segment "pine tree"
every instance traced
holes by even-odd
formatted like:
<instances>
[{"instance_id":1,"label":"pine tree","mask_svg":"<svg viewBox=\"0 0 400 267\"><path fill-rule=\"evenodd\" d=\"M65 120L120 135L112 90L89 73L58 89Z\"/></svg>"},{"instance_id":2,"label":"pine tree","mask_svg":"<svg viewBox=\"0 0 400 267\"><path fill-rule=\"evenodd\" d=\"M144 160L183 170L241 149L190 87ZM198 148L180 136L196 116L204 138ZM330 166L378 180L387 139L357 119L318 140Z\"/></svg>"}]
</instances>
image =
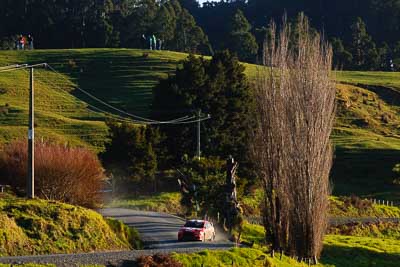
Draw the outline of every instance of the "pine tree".
<instances>
[{"instance_id":1,"label":"pine tree","mask_svg":"<svg viewBox=\"0 0 400 267\"><path fill-rule=\"evenodd\" d=\"M372 70L377 68L378 63L378 58L379 56L377 51L376 46L371 37L367 32L365 23L359 16L351 26L352 36L351 48L351 52L353 56L353 66L355 69Z\"/></svg>"},{"instance_id":2,"label":"pine tree","mask_svg":"<svg viewBox=\"0 0 400 267\"><path fill-rule=\"evenodd\" d=\"M132 12L126 19L126 24L122 37L122 42L124 46L131 47L139 47L143 48L142 35L149 35L154 33L152 28L154 19L157 13L158 8L157 4L155 0L138 0L134 7Z\"/></svg>"},{"instance_id":3,"label":"pine tree","mask_svg":"<svg viewBox=\"0 0 400 267\"><path fill-rule=\"evenodd\" d=\"M233 52L237 53L238 57L242 60L250 62L254 62L256 55L258 51L258 45L254 36L250 31L252 27L245 17L242 11L238 9L234 15L231 22L231 28L228 39L227 47Z\"/></svg>"},{"instance_id":4,"label":"pine tree","mask_svg":"<svg viewBox=\"0 0 400 267\"><path fill-rule=\"evenodd\" d=\"M176 27L176 20L175 13L169 11L168 7L164 4L159 9L156 16L155 17L153 25L153 31L155 35L159 38L165 43L167 43L174 38L175 31Z\"/></svg>"},{"instance_id":5,"label":"pine tree","mask_svg":"<svg viewBox=\"0 0 400 267\"><path fill-rule=\"evenodd\" d=\"M247 159L248 127L251 123L251 116L253 108L253 100L251 96L249 83L244 73L244 67L237 58L227 51L215 53L211 62L191 55L184 63L182 68L178 69L175 75L159 83L155 90L155 98L153 107L155 112L155 117L164 115L163 119L170 119L176 117L181 117L191 113L195 114L200 109L203 114L211 114L212 119L201 123L205 127L201 129L202 139L202 149L204 156L214 155L223 158L232 155L244 164ZM175 152L172 156L174 160L178 160L185 154L194 155L196 145L196 125L183 125L163 126L159 129L166 135L165 144L170 152Z\"/></svg>"},{"instance_id":6,"label":"pine tree","mask_svg":"<svg viewBox=\"0 0 400 267\"><path fill-rule=\"evenodd\" d=\"M342 40L338 38L333 38L331 42L332 47L333 51L333 64L335 68L343 69L347 69L351 64L352 60L352 56L350 52L345 49Z\"/></svg>"},{"instance_id":7,"label":"pine tree","mask_svg":"<svg viewBox=\"0 0 400 267\"><path fill-rule=\"evenodd\" d=\"M192 53L198 53L198 47L208 43L208 39L200 27L196 25L196 23L193 17L186 9L182 9L181 13L177 14L177 22L175 36L174 40L175 42L175 50L182 51Z\"/></svg>"},{"instance_id":8,"label":"pine tree","mask_svg":"<svg viewBox=\"0 0 400 267\"><path fill-rule=\"evenodd\" d=\"M107 125L110 130L110 142L106 144L106 148L102 156L103 161L108 170L113 171L117 169L121 176L127 177L128 182L143 185L151 185L154 181L155 173L157 169L157 155L156 155L158 144L160 140L158 132L150 127L137 126L129 123L107 122Z\"/></svg>"}]
</instances>

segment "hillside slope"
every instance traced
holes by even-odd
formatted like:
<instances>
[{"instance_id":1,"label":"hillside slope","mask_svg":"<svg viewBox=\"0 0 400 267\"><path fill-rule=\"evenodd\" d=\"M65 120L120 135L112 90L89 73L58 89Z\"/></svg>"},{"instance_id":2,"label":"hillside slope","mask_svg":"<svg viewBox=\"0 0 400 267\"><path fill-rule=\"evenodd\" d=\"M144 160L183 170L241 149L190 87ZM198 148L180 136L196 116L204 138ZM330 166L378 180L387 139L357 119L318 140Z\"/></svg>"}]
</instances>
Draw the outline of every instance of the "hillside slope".
<instances>
[{"instance_id":1,"label":"hillside slope","mask_svg":"<svg viewBox=\"0 0 400 267\"><path fill-rule=\"evenodd\" d=\"M0 194L0 256L28 255L60 253L70 253L115 250L126 250L134 247L139 249L140 243L137 232L126 227L122 227L115 221L106 222L101 215L91 210L79 207L52 201L20 199L9 195Z\"/></svg>"},{"instance_id":2,"label":"hillside slope","mask_svg":"<svg viewBox=\"0 0 400 267\"><path fill-rule=\"evenodd\" d=\"M97 109L124 116L73 88L77 86L85 90L108 103L140 116L149 116L152 102L152 89L159 79L166 77L173 72L181 60L186 58L187 54L165 51L151 51L131 49L80 49L76 50L0 51L0 66L18 63L32 63L47 62L63 75L46 70L36 70L36 95L37 135L65 142L88 145L97 151L102 151L107 131L104 122L105 115ZM333 176L335 182L334 191L338 195L355 193L362 195L380 197L387 199L400 199L399 190L391 184L392 174L391 169L400 158L400 73L372 72L337 72L338 83L338 113L332 138L336 149L336 155ZM26 136L28 94L29 78L27 71L0 73L0 142L4 142L16 137ZM246 72L252 80L257 72L256 66L246 64Z\"/></svg>"}]
</instances>

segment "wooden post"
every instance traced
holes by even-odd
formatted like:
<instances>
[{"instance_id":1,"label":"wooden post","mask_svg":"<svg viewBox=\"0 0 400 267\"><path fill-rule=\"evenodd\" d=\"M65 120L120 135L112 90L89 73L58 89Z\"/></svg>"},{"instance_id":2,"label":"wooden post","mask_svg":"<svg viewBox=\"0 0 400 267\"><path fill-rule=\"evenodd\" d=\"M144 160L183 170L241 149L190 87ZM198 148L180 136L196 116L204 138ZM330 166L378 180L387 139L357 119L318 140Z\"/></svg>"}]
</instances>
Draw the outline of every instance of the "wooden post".
<instances>
[{"instance_id":1,"label":"wooden post","mask_svg":"<svg viewBox=\"0 0 400 267\"><path fill-rule=\"evenodd\" d=\"M28 169L26 189L27 198L33 199L35 197L34 190L34 172L35 174L34 167L34 124L34 69L32 66L30 69L30 79L29 102L29 118L28 141Z\"/></svg>"},{"instance_id":2,"label":"wooden post","mask_svg":"<svg viewBox=\"0 0 400 267\"><path fill-rule=\"evenodd\" d=\"M318 260L316 256L314 256L314 264L317 265L318 264Z\"/></svg>"}]
</instances>

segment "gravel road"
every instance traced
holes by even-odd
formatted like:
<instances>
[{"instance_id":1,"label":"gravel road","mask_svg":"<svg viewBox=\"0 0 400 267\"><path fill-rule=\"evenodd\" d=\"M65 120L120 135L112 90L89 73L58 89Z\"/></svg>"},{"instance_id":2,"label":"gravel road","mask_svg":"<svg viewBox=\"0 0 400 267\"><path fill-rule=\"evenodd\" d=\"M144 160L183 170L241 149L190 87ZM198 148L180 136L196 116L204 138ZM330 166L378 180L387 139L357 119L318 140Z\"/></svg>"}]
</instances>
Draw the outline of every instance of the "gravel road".
<instances>
[{"instance_id":1,"label":"gravel road","mask_svg":"<svg viewBox=\"0 0 400 267\"><path fill-rule=\"evenodd\" d=\"M183 253L187 253L199 251L207 249L228 249L233 247L233 243L228 240L217 228L217 240L214 242L177 242L177 234L179 227L183 225L184 220L178 217L167 214L152 212L137 211L128 209L116 208L106 208L98 211L106 217L111 217L122 221L128 225L137 229L145 245L145 250L122 251L116 252L98 252L94 253L72 254L47 255L18 257L4 257L0 258L0 263L11 263L15 264L24 263L43 263L55 264L58 266L76 266L82 264L100 264L108 266L132 266L136 258L143 255L153 255L159 253L169 253L174 252Z\"/></svg>"}]
</instances>

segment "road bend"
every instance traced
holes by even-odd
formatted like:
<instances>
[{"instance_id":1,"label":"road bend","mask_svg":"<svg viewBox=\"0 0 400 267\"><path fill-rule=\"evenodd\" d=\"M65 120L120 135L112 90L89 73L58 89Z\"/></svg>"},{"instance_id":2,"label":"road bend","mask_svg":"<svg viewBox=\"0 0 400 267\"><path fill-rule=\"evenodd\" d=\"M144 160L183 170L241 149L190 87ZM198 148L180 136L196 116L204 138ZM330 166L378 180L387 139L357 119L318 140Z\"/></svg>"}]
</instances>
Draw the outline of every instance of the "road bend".
<instances>
[{"instance_id":1,"label":"road bend","mask_svg":"<svg viewBox=\"0 0 400 267\"><path fill-rule=\"evenodd\" d=\"M167 254L174 252L181 253L191 253L204 250L224 250L232 248L234 244L228 240L221 230L216 229L216 241L212 242L177 242L177 235L178 231L185 221L181 218L163 213L139 211L121 208L106 208L98 211L104 216L120 220L129 226L137 229L146 249L141 250L106 252L72 254L40 255L34 256L0 257L0 263L17 264L29 263L48 264L54 264L57 266L75 266L87 264L99 264L107 266L132 266L137 258L144 255L153 255L158 253Z\"/></svg>"}]
</instances>

